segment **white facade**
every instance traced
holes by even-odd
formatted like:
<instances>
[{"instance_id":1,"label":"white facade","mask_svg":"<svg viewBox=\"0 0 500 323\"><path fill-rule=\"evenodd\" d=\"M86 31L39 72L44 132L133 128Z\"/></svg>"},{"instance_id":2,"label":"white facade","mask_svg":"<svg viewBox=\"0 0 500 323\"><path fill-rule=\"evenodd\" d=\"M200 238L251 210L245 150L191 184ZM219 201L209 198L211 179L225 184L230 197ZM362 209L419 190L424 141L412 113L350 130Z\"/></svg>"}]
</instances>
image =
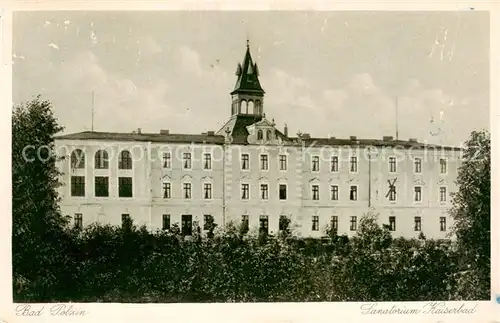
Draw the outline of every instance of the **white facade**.
<instances>
[{"instance_id":1,"label":"white facade","mask_svg":"<svg viewBox=\"0 0 500 323\"><path fill-rule=\"evenodd\" d=\"M149 141L136 141L82 140L60 139L57 143L59 151L66 151L66 158L61 164L63 186L61 190L63 213L70 215L81 214L84 226L95 221L117 225L121 224L123 214L129 214L136 224L145 225L152 230L163 228L163 214L169 214L171 224L177 223L182 226L181 215L189 215L202 226L205 214L211 215L220 227L231 221L238 225L247 214L250 228L259 226L261 216L268 216L269 233L278 233L279 217L285 215L291 219L296 235L317 237L324 236L327 227L335 215L339 234L353 234L356 228L351 226L354 216L359 223L360 217L370 209L379 214L380 223L389 224L389 217L395 217L394 236L417 237L422 231L427 237L444 238L452 224L447 212L451 205L450 193L456 190L455 182L459 161L459 151L450 149L405 149L390 147L340 147L272 144L234 145L227 142L219 144L201 144L156 143ZM118 177L132 177L133 197L119 197ZM85 176L85 196L72 196L71 176ZM108 177L108 197L96 197L95 176ZM109 158L108 169L95 169L95 155L98 150L106 150ZM132 170L119 169L118 155L124 150L130 151L132 158ZM85 155L84 168L71 168L71 152L79 148ZM185 169L185 153L191 154L191 165ZM420 217L421 231L415 230L415 217ZM170 152L170 165L165 165L164 152ZM390 184L395 180L395 197L390 194ZM415 172L418 162L414 158L421 158L421 172ZM391 169L390 157L396 157L395 169ZM190 194L186 197L184 184L190 184ZM206 154L210 154L210 165L205 169ZM165 197L165 184L170 185L170 193ZM248 155L248 165L242 166L244 155ZM205 184L209 184L210 192L205 195ZM372 162L368 161L368 151L372 156ZM285 194L280 197L280 185ZM442 227L442 216L447 223ZM350 157L356 157L355 165ZM318 222L313 231L313 222ZM353 187L357 192L350 194Z\"/></svg>"}]
</instances>

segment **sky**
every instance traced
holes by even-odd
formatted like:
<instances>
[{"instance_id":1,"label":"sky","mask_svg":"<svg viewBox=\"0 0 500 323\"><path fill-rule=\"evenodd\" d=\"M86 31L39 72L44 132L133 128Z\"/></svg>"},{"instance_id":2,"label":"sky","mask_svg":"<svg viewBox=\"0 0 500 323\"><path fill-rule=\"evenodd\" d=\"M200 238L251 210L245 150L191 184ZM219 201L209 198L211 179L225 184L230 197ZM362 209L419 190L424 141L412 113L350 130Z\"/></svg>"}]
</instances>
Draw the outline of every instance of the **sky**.
<instances>
[{"instance_id":1,"label":"sky","mask_svg":"<svg viewBox=\"0 0 500 323\"><path fill-rule=\"evenodd\" d=\"M94 131L131 132L139 128L144 132L157 132L161 129L169 129L171 133L199 133L218 130L230 117L231 105L230 93L235 86L237 64L243 60L248 38L252 56L259 66L261 84L265 91L264 113L281 131L287 123L290 136L300 132L316 137L338 137L378 138L395 135L398 123L399 140L412 138L438 144L461 145L473 130L489 129L489 16L487 12L355 12L351 11L317 12L262 11L258 12L174 11L113 12L109 11L15 12L13 24L13 104L30 100L38 94L53 103L55 115L68 133L90 130L92 126L92 106L94 106Z\"/></svg>"}]
</instances>

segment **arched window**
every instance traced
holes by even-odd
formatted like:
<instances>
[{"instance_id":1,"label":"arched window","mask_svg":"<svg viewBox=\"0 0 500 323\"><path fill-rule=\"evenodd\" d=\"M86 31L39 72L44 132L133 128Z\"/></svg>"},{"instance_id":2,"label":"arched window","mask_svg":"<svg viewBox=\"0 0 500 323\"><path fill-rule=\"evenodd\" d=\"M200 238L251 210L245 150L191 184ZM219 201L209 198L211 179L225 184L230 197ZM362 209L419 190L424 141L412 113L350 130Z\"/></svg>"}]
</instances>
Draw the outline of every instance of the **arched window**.
<instances>
[{"instance_id":1,"label":"arched window","mask_svg":"<svg viewBox=\"0 0 500 323\"><path fill-rule=\"evenodd\" d=\"M107 169L109 168L109 164L108 153L104 150L100 150L96 152L95 157L95 169Z\"/></svg>"},{"instance_id":2,"label":"arched window","mask_svg":"<svg viewBox=\"0 0 500 323\"><path fill-rule=\"evenodd\" d=\"M272 132L271 130L267 130L266 137L267 140L272 140Z\"/></svg>"},{"instance_id":3,"label":"arched window","mask_svg":"<svg viewBox=\"0 0 500 323\"><path fill-rule=\"evenodd\" d=\"M255 102L254 109L254 114L259 115L260 115L260 108L261 104L260 100L256 100Z\"/></svg>"},{"instance_id":4,"label":"arched window","mask_svg":"<svg viewBox=\"0 0 500 323\"><path fill-rule=\"evenodd\" d=\"M132 169L132 160L130 152L126 150L124 150L120 153L119 160L119 169Z\"/></svg>"},{"instance_id":5,"label":"arched window","mask_svg":"<svg viewBox=\"0 0 500 323\"><path fill-rule=\"evenodd\" d=\"M263 138L263 134L262 130L258 130L257 133L257 140L262 140Z\"/></svg>"},{"instance_id":6,"label":"arched window","mask_svg":"<svg viewBox=\"0 0 500 323\"><path fill-rule=\"evenodd\" d=\"M80 149L76 149L72 152L71 157L71 168L74 169L81 169L85 167L85 156L84 152Z\"/></svg>"},{"instance_id":7,"label":"arched window","mask_svg":"<svg viewBox=\"0 0 500 323\"><path fill-rule=\"evenodd\" d=\"M253 101L249 101L248 104L248 110L247 115L248 113L248 112L253 113L254 113L254 103Z\"/></svg>"}]
</instances>

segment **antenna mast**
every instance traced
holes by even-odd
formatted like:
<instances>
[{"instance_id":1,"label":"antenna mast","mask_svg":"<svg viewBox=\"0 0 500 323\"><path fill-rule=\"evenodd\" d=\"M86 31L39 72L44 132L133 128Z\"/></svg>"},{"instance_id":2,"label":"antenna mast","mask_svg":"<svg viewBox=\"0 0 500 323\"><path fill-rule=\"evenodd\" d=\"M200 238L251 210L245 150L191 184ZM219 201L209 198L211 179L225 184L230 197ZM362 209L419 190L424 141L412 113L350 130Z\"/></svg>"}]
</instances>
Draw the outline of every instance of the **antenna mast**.
<instances>
[{"instance_id":1,"label":"antenna mast","mask_svg":"<svg viewBox=\"0 0 500 323\"><path fill-rule=\"evenodd\" d=\"M398 139L399 132L398 121L398 109L399 101L399 97L396 97L396 106L395 104L396 112L396 142Z\"/></svg>"}]
</instances>

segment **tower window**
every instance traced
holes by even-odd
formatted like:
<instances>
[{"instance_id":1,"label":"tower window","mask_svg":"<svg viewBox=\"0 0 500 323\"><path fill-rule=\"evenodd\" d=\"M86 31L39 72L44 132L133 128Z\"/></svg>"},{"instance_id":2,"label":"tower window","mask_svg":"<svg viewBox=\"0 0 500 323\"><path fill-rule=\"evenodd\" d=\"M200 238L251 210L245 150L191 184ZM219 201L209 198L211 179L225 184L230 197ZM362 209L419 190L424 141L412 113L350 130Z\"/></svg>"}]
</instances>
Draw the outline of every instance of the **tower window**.
<instances>
[{"instance_id":1,"label":"tower window","mask_svg":"<svg viewBox=\"0 0 500 323\"><path fill-rule=\"evenodd\" d=\"M273 139L272 135L272 131L271 130L267 130L266 138L268 141Z\"/></svg>"},{"instance_id":2,"label":"tower window","mask_svg":"<svg viewBox=\"0 0 500 323\"><path fill-rule=\"evenodd\" d=\"M263 134L262 130L258 130L257 133L257 140L263 140Z\"/></svg>"}]
</instances>

